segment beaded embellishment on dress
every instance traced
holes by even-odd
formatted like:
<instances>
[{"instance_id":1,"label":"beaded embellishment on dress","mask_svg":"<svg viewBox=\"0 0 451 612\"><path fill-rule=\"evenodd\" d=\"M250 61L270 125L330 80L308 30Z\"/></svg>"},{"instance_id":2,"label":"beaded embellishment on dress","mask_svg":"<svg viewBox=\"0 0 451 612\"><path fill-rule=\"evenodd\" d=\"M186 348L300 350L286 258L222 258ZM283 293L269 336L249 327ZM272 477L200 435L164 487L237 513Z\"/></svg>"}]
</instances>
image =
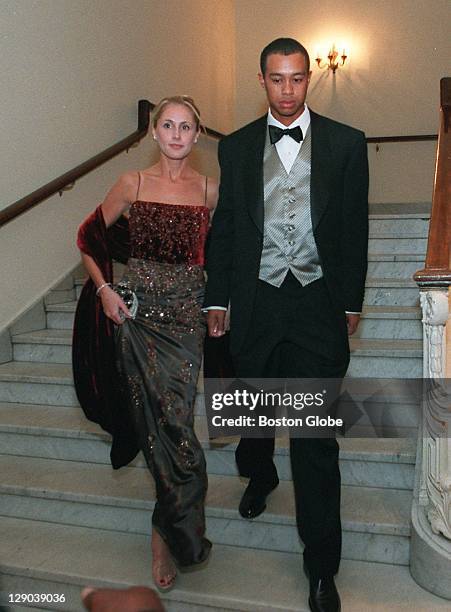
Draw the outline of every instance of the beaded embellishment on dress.
<instances>
[{"instance_id":1,"label":"beaded embellishment on dress","mask_svg":"<svg viewBox=\"0 0 451 612\"><path fill-rule=\"evenodd\" d=\"M139 200L131 204L129 222L132 250L132 257L139 259L147 259L157 261L161 263L180 263L204 265L204 247L209 224L209 209L205 206L197 205L166 204Z\"/></svg>"}]
</instances>

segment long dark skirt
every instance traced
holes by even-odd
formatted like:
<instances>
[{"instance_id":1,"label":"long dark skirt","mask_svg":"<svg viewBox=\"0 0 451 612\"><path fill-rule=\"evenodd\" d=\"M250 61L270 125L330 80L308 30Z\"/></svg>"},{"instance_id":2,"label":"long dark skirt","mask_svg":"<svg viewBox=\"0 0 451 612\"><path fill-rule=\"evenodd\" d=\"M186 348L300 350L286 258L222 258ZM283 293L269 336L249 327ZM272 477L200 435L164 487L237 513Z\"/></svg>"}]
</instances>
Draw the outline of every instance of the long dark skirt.
<instances>
[{"instance_id":1,"label":"long dark skirt","mask_svg":"<svg viewBox=\"0 0 451 612\"><path fill-rule=\"evenodd\" d=\"M146 260L130 259L122 281L137 294L139 302L138 314L134 320L128 320L117 328L116 343L118 367L127 404L135 426L140 447L155 481L157 498L152 520L153 525L163 537L179 565L187 566L205 561L212 544L204 537L205 529L204 505L207 488L206 464L202 449L194 431L194 402L205 334L205 319L201 309L204 290L204 278L201 266L177 264L165 264Z\"/></svg>"}]
</instances>

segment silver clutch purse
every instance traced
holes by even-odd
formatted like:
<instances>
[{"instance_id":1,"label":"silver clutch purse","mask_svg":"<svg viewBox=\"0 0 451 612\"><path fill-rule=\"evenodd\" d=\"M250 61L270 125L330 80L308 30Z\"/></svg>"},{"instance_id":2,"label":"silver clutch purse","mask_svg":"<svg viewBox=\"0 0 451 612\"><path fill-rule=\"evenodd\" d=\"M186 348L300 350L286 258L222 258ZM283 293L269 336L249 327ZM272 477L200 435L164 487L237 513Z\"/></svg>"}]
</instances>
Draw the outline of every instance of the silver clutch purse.
<instances>
[{"instance_id":1,"label":"silver clutch purse","mask_svg":"<svg viewBox=\"0 0 451 612\"><path fill-rule=\"evenodd\" d=\"M134 291L130 289L130 287L125 284L119 282L119 283L113 286L113 290L119 295L127 307L130 312L132 320L136 318L139 304L138 299ZM120 319L125 319L125 315L124 315L121 310L120 315Z\"/></svg>"}]
</instances>

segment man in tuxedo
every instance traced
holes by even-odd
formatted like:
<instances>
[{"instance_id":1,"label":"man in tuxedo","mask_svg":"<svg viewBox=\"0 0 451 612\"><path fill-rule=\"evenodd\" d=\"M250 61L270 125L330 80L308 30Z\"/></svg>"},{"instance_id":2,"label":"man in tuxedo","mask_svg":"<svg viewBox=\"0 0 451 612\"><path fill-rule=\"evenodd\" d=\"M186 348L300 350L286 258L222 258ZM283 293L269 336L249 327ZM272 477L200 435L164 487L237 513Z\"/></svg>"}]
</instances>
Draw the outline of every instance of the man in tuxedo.
<instances>
[{"instance_id":1,"label":"man in tuxedo","mask_svg":"<svg viewBox=\"0 0 451 612\"><path fill-rule=\"evenodd\" d=\"M214 216L207 259L208 278L205 302L210 337L223 336L225 309L231 301L230 349L237 377L243 378L343 378L349 363L349 336L356 330L362 306L367 263L368 219L368 170L366 141L362 132L315 113L304 104L311 75L308 52L300 43L292 39L282 38L271 42L261 53L259 79L269 102L268 114L223 139L218 147L221 176L219 203ZM340 600L334 582L341 556L340 475L338 464L338 444L334 438L291 438L290 452L298 531L304 543L304 567L310 579L310 610L330 612L340 610ZM279 483L273 459L274 439L243 439L237 447L236 458L240 474L250 479L238 509L243 517L253 518L264 512L267 496Z\"/></svg>"}]
</instances>

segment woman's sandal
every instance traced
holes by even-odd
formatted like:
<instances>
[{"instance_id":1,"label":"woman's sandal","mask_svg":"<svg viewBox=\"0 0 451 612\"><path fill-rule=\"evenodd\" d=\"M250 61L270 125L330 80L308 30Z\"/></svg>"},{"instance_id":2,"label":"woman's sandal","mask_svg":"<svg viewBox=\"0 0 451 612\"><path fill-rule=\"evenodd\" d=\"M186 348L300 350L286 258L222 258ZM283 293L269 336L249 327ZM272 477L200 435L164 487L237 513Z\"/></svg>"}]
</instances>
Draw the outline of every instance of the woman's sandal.
<instances>
[{"instance_id":1,"label":"woman's sandal","mask_svg":"<svg viewBox=\"0 0 451 612\"><path fill-rule=\"evenodd\" d=\"M166 592L172 589L176 583L177 571L176 566L170 552L160 534L154 529L152 536L152 574L155 585L160 592ZM166 549L163 554L154 552L154 538L159 540L157 546Z\"/></svg>"}]
</instances>

